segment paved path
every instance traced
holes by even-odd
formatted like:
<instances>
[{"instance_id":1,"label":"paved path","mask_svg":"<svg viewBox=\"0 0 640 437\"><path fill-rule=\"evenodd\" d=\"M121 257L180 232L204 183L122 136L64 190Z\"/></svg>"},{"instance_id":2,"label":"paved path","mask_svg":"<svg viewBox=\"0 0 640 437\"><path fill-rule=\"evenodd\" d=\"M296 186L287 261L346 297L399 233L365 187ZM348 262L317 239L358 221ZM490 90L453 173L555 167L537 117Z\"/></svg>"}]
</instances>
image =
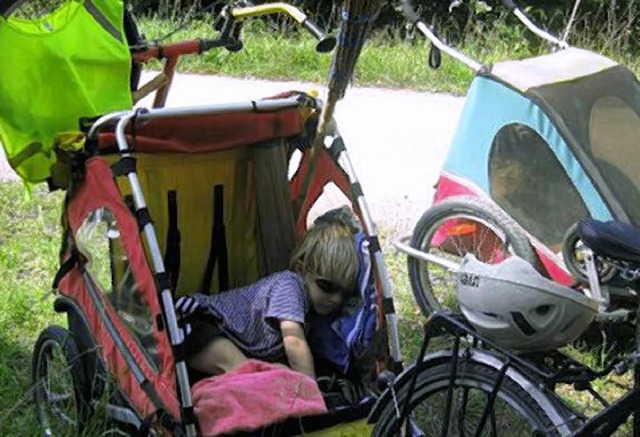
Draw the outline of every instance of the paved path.
<instances>
[{"instance_id":1,"label":"paved path","mask_svg":"<svg viewBox=\"0 0 640 437\"><path fill-rule=\"evenodd\" d=\"M367 88L350 88L343 100L338 103L336 117L357 174L361 182L375 220L381 228L407 233L430 202L433 191L432 187L436 180L457 122L463 102L462 98L441 94ZM296 82L278 82L210 76L188 75L177 75L168 102L168 106L180 106L251 99L267 96L291 89L307 91L317 89L321 94L325 91L321 86ZM0 179L13 176L2 158L0 164Z\"/></svg>"}]
</instances>

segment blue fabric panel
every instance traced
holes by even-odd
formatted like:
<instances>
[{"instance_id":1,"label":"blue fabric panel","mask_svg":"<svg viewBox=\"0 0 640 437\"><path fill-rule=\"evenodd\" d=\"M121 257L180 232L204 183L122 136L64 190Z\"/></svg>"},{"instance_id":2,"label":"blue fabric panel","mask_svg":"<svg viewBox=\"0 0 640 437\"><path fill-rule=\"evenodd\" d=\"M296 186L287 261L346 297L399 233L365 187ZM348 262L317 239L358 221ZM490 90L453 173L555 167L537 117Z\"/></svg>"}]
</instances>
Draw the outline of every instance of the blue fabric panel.
<instances>
[{"instance_id":1,"label":"blue fabric panel","mask_svg":"<svg viewBox=\"0 0 640 437\"><path fill-rule=\"evenodd\" d=\"M485 77L476 77L468 92L466 102L460 118L459 124L443 169L448 172L471 182L489 195L488 161L492 143L498 131L507 124L518 123L529 126L541 135L546 141L573 182L593 217L600 220L611 220L612 216L601 197L562 137L543 111L531 101L513 90L495 81Z\"/></svg>"},{"instance_id":2,"label":"blue fabric panel","mask_svg":"<svg viewBox=\"0 0 640 437\"><path fill-rule=\"evenodd\" d=\"M376 292L372 275L372 263L369 252L369 242L364 232L359 232L353 237L359 256L359 270L357 284L359 299L354 307L345 309L341 314L319 315L315 314L310 318L307 338L311 349L314 354L325 359L343 374L347 374L353 358L359 358L372 343L377 329L378 311Z\"/></svg>"}]
</instances>

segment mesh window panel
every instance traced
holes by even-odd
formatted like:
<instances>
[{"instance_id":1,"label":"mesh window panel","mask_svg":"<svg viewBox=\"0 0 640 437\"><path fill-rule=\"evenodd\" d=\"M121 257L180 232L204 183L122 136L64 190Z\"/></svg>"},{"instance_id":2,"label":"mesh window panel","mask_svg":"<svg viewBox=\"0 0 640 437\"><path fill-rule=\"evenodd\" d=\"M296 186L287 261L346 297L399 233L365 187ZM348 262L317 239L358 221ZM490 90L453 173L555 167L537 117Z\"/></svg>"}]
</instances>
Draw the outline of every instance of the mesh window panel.
<instances>
[{"instance_id":1,"label":"mesh window panel","mask_svg":"<svg viewBox=\"0 0 640 437\"><path fill-rule=\"evenodd\" d=\"M493 141L489 164L490 192L493 199L515 220L525 229L548 247L557 252L561 249L562 240L567 229L578 220L588 216L588 212L583 201L546 141L534 130L524 124L511 124L501 128Z\"/></svg>"},{"instance_id":2,"label":"mesh window panel","mask_svg":"<svg viewBox=\"0 0 640 437\"><path fill-rule=\"evenodd\" d=\"M156 341L154 337L154 322L150 312L139 290L121 242L120 235L116 221L110 210L106 208L99 208L88 215L76 235L76 239L79 249L87 258L86 268L93 280L112 305L118 314L121 321L131 334L147 357L148 361L158 370L160 366Z\"/></svg>"},{"instance_id":3,"label":"mesh window panel","mask_svg":"<svg viewBox=\"0 0 640 437\"><path fill-rule=\"evenodd\" d=\"M617 66L578 80L549 85L529 90L527 94L539 103L568 142L573 152L610 207L617 202L633 224L640 225L640 203L637 198L640 187L640 167L637 156L640 127L640 86L634 74L623 66ZM614 217L620 219L625 219L612 208Z\"/></svg>"},{"instance_id":4,"label":"mesh window panel","mask_svg":"<svg viewBox=\"0 0 640 437\"><path fill-rule=\"evenodd\" d=\"M640 139L640 119L636 111L623 100L615 96L605 95L594 102L591 109L590 126L590 139L592 156L598 169L637 226L640 222L640 197L638 189L640 185L640 161L638 157L638 143Z\"/></svg>"}]
</instances>

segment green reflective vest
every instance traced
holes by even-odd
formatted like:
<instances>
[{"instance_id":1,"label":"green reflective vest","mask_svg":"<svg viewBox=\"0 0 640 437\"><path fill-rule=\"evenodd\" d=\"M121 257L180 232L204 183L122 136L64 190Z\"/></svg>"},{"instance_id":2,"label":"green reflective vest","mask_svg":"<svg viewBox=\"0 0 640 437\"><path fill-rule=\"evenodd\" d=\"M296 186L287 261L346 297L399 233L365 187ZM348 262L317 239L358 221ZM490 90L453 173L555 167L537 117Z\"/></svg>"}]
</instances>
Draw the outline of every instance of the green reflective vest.
<instances>
[{"instance_id":1,"label":"green reflective vest","mask_svg":"<svg viewBox=\"0 0 640 437\"><path fill-rule=\"evenodd\" d=\"M25 181L32 183L44 181L49 177L51 165L55 162L55 154L52 150L54 135L59 132L78 130L79 117L100 115L112 111L132 108L129 84L131 60L123 28L123 5L121 0L69 0L51 14L35 19L23 19L11 16L7 19L0 17L0 45L2 52L0 63L0 141L3 145L10 164Z\"/></svg>"}]
</instances>

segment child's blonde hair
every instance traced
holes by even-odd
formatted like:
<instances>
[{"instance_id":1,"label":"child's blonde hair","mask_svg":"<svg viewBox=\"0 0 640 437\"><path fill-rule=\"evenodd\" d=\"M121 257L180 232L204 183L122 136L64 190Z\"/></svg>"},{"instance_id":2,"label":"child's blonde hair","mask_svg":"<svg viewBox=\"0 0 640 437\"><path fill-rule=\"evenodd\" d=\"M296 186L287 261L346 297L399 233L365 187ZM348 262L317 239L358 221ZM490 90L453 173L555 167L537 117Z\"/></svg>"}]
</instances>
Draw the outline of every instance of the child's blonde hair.
<instances>
[{"instance_id":1,"label":"child's blonde hair","mask_svg":"<svg viewBox=\"0 0 640 437\"><path fill-rule=\"evenodd\" d=\"M351 291L355 289L359 265L358 257L353 236L348 227L340 223L332 222L319 222L310 228L293 252L291 259L291 269L303 275L309 274L333 282L345 290Z\"/></svg>"}]
</instances>

